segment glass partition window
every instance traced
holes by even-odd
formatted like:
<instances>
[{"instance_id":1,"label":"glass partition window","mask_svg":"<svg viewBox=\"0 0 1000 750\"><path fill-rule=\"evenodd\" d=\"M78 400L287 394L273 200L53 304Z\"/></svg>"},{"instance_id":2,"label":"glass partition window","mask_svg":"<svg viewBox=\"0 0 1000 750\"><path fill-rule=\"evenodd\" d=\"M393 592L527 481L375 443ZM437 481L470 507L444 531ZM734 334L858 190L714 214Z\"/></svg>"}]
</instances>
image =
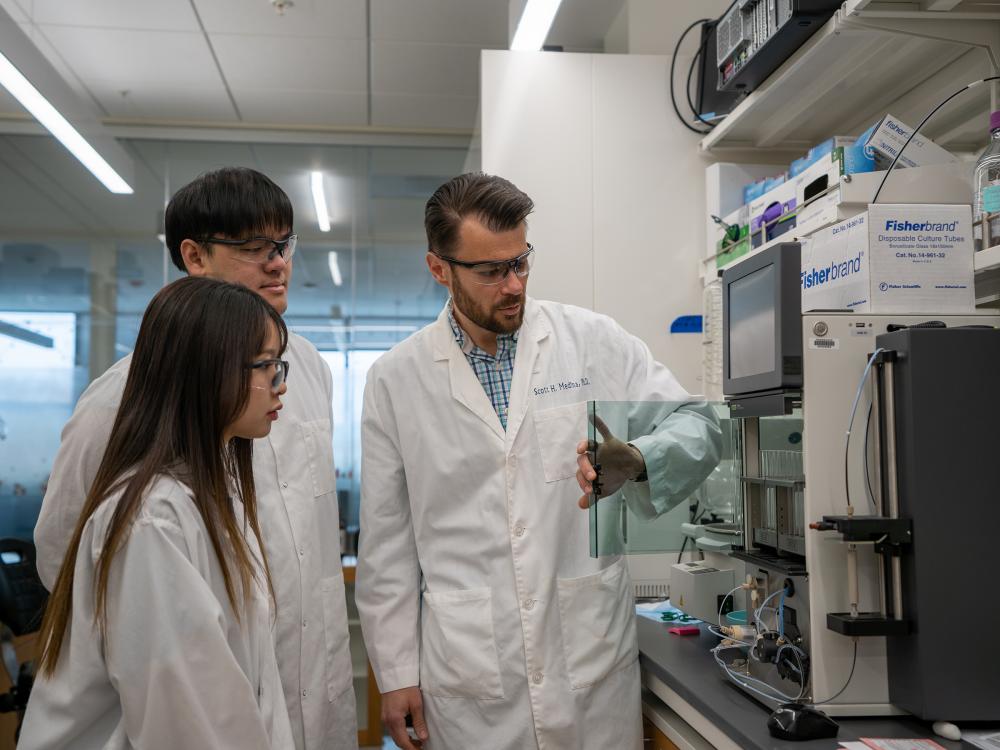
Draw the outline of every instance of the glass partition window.
<instances>
[{"instance_id":1,"label":"glass partition window","mask_svg":"<svg viewBox=\"0 0 1000 750\"><path fill-rule=\"evenodd\" d=\"M588 403L591 459L598 466L599 484L591 498L590 517L591 556L678 552L689 544L702 549L726 549L739 542L742 523L741 445L737 419L731 419L725 403L683 405L666 402L597 401ZM717 464L691 463L682 467L666 466L665 477L650 476L646 482L627 481L618 488L602 483L606 477L613 477L619 460L616 446L657 432L678 408L711 411L719 421L723 438L721 457ZM657 493L676 492L680 493L661 497ZM647 465L647 471L658 470Z\"/></svg>"},{"instance_id":2,"label":"glass partition window","mask_svg":"<svg viewBox=\"0 0 1000 750\"><path fill-rule=\"evenodd\" d=\"M424 205L435 188L449 178L475 166L465 148L214 143L122 140L136 162L135 195L114 196L68 161L66 174L22 175L4 174L4 157L15 151L44 160L50 137L10 135L0 143L0 174L20 187L17 201L0 203L0 535L30 539L63 428L86 385L133 349L143 312L157 289L183 275L172 263L162 239L164 205L171 194L202 173L223 166L247 166L262 171L282 187L292 200L299 243L293 264L286 321L291 330L314 343L333 375L334 451L346 553L354 552L358 519L361 401L366 373L377 357L437 317L448 292L433 281L425 266ZM323 172L331 218L330 232L319 231L310 189L311 171Z\"/></svg>"}]
</instances>

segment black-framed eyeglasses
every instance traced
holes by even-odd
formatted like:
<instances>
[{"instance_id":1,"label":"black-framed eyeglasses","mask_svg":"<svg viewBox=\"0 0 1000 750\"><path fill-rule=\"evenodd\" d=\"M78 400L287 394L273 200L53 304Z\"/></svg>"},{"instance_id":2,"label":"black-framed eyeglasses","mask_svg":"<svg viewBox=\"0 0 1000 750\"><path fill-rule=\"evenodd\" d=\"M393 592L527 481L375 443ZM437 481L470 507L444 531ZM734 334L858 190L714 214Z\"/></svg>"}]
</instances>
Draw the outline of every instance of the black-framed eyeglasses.
<instances>
[{"instance_id":1,"label":"black-framed eyeglasses","mask_svg":"<svg viewBox=\"0 0 1000 750\"><path fill-rule=\"evenodd\" d=\"M270 385L271 392L276 392L280 389L281 385L287 381L289 366L288 361L278 359L274 358L257 361L248 365L248 369L262 369L274 366L274 373ZM260 386L250 386L257 389L263 390L264 388Z\"/></svg>"},{"instance_id":2,"label":"black-framed eyeglasses","mask_svg":"<svg viewBox=\"0 0 1000 750\"><path fill-rule=\"evenodd\" d=\"M529 243L525 252L518 256L509 260L493 262L472 262L462 261L431 251L440 259L453 265L468 269L474 282L483 285L496 285L502 283L512 270L518 277L523 278L527 276L533 264L534 252L533 246Z\"/></svg>"},{"instance_id":3,"label":"black-framed eyeglasses","mask_svg":"<svg viewBox=\"0 0 1000 750\"><path fill-rule=\"evenodd\" d=\"M291 261L297 247L297 234L292 234L281 240L276 240L266 237L256 237L245 239L230 239L211 237L203 237L198 241L204 244L208 243L225 245L234 248L236 253L233 257L241 261L262 265L272 261L276 256L280 256L286 263Z\"/></svg>"}]
</instances>

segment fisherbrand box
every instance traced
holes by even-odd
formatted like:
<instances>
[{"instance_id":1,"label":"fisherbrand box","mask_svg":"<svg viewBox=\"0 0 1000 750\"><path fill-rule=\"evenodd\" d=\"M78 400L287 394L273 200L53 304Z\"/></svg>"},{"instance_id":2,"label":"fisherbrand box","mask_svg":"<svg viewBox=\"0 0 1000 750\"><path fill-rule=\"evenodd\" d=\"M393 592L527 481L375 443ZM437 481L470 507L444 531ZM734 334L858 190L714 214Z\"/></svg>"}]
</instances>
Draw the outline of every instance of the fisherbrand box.
<instances>
[{"instance_id":1,"label":"fisherbrand box","mask_svg":"<svg viewBox=\"0 0 1000 750\"><path fill-rule=\"evenodd\" d=\"M968 205L870 204L867 212L817 232L802 241L801 268L802 311L835 310L924 314L973 312L975 305L971 210Z\"/></svg>"}]
</instances>

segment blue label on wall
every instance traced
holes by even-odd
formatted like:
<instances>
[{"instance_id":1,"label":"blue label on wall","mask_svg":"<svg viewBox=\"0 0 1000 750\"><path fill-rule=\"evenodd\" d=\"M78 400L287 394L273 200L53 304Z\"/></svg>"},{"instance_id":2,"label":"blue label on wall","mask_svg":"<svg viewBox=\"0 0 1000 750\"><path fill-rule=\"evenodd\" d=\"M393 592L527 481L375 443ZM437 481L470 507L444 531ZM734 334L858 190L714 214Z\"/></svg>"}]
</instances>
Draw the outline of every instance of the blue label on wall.
<instances>
[{"instance_id":1,"label":"blue label on wall","mask_svg":"<svg viewBox=\"0 0 1000 750\"><path fill-rule=\"evenodd\" d=\"M670 333L701 333L703 330L703 319L701 315L684 315L676 318L670 325Z\"/></svg>"}]
</instances>

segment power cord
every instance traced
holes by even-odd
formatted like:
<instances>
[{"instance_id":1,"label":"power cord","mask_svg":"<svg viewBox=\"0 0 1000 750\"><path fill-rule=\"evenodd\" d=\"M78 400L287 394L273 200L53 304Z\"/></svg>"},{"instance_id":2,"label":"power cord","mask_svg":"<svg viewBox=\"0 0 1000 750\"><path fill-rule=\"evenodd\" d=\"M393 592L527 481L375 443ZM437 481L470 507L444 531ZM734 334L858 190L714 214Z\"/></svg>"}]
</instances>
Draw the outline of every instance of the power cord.
<instances>
[{"instance_id":1,"label":"power cord","mask_svg":"<svg viewBox=\"0 0 1000 750\"><path fill-rule=\"evenodd\" d=\"M855 637L853 652L851 669L847 679L842 688L830 698L822 701L814 701L811 705L816 706L832 703L837 698L845 692L853 677L857 662L857 655L858 645L857 640Z\"/></svg>"},{"instance_id":2,"label":"power cord","mask_svg":"<svg viewBox=\"0 0 1000 750\"><path fill-rule=\"evenodd\" d=\"M1000 80L1000 75L996 75L983 78L968 84L953 93L942 101L929 112L911 133L897 153L882 179L870 203L875 204L888 178L901 156L903 152L915 136L931 118L935 114L950 101L967 90L990 81Z\"/></svg>"}]
</instances>

